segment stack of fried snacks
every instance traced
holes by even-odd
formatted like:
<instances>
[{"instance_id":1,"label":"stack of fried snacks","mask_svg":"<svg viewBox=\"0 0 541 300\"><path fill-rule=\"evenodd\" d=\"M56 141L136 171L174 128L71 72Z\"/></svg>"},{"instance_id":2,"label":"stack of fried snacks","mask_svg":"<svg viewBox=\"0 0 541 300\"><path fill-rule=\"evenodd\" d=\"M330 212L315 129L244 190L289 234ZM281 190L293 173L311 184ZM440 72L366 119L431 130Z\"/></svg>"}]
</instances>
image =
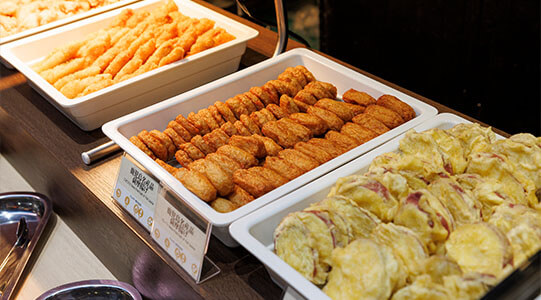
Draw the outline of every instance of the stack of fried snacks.
<instances>
[{"instance_id":1,"label":"stack of fried snacks","mask_svg":"<svg viewBox=\"0 0 541 300\"><path fill-rule=\"evenodd\" d=\"M6 37L20 32L26 30L40 26L74 15L88 11L95 8L112 4L121 0L28 0L2 0L0 3L0 37Z\"/></svg>"},{"instance_id":2,"label":"stack of fried snacks","mask_svg":"<svg viewBox=\"0 0 541 300\"><path fill-rule=\"evenodd\" d=\"M166 3L150 12L146 11L139 11L135 12L129 9L123 10L110 26L86 37L83 41L76 41L55 50L32 68L68 98L81 97L109 86L173 62L236 38L220 27L214 27L214 21L205 18L199 19L191 18L180 13L174 1L168 0Z\"/></svg>"},{"instance_id":3,"label":"stack of fried snacks","mask_svg":"<svg viewBox=\"0 0 541 300\"><path fill-rule=\"evenodd\" d=\"M332 84L318 81L304 66L289 67L275 80L269 81L261 87L253 87L247 92L210 106L195 113L190 113L187 118L180 115L162 132L158 130L142 131L136 136L131 137L130 141L165 168L201 199L208 202L219 212L229 212L257 198L318 166L415 117L415 113L409 105L390 95L381 96L377 101L366 93L350 90L343 94L344 102L336 100L337 90ZM174 157L183 168L175 168L165 162Z\"/></svg>"}]
</instances>

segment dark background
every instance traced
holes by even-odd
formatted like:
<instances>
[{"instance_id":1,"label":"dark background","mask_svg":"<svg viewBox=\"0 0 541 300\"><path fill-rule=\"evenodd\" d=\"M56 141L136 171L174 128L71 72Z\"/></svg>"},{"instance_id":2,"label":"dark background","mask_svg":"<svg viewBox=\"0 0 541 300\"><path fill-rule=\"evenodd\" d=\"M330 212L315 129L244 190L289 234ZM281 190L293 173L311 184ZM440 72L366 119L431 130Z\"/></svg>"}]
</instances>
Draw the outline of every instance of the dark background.
<instances>
[{"instance_id":1,"label":"dark background","mask_svg":"<svg viewBox=\"0 0 541 300\"><path fill-rule=\"evenodd\" d=\"M469 0L455 1L433 0L381 0L377 1L287 0L285 4L288 10L289 28L310 41L310 46L396 84L512 134L520 132L529 132L537 136L541 136L540 53L540 0ZM274 1L242 0L255 18L271 23L275 23ZM314 6L317 10L317 30L313 30L313 16ZM235 5L231 10L238 12Z\"/></svg>"}]
</instances>

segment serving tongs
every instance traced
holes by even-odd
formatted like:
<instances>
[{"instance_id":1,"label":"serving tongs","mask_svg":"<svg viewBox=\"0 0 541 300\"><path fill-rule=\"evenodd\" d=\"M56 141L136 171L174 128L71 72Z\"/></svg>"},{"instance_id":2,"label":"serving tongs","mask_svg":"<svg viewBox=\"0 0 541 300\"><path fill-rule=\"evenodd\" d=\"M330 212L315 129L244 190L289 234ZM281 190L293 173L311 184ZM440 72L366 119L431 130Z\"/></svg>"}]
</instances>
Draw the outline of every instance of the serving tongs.
<instances>
[{"instance_id":1,"label":"serving tongs","mask_svg":"<svg viewBox=\"0 0 541 300\"><path fill-rule=\"evenodd\" d=\"M23 216L19 221L16 232L17 239L4 259L0 267L0 296L2 296L5 288L8 282L9 277L7 277L7 272L4 272L4 269L8 264L13 253L15 249L20 248L25 248L28 242L28 228L26 220Z\"/></svg>"}]
</instances>

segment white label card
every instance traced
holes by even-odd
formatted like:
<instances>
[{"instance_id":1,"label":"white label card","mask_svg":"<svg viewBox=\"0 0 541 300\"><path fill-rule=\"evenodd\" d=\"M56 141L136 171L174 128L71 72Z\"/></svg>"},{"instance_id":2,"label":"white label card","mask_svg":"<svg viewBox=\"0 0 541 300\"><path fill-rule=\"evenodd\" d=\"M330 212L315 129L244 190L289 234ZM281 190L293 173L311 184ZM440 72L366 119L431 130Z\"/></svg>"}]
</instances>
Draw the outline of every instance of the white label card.
<instances>
[{"instance_id":1,"label":"white label card","mask_svg":"<svg viewBox=\"0 0 541 300\"><path fill-rule=\"evenodd\" d=\"M210 233L209 224L205 224L197 226L184 214L182 213L165 198L166 193L162 192L159 195L156 207L154 225L151 234L152 238L187 272L193 277L196 282L200 281L203 262L206 253L209 235Z\"/></svg>"},{"instance_id":2,"label":"white label card","mask_svg":"<svg viewBox=\"0 0 541 300\"><path fill-rule=\"evenodd\" d=\"M118 176L113 193L113 198L118 202L141 224L150 232L154 221L154 215L155 207L159 192L161 188L160 184L124 155L122 157Z\"/></svg>"}]
</instances>

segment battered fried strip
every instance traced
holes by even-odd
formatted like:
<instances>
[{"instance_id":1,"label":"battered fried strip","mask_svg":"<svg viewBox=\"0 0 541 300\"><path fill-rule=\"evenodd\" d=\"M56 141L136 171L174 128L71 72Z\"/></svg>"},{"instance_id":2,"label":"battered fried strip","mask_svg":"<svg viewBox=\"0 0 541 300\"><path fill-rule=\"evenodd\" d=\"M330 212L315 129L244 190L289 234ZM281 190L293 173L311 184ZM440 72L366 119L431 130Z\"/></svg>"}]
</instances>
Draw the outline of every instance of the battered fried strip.
<instances>
[{"instance_id":1,"label":"battered fried strip","mask_svg":"<svg viewBox=\"0 0 541 300\"><path fill-rule=\"evenodd\" d=\"M138 136L133 136L128 140L132 143L145 153L147 155L153 159L154 161L156 158L156 157L152 151L148 148Z\"/></svg>"},{"instance_id":2,"label":"battered fried strip","mask_svg":"<svg viewBox=\"0 0 541 300\"><path fill-rule=\"evenodd\" d=\"M85 58L76 58L66 62L62 64L57 65L53 68L44 71L39 74L45 79L45 80L51 84L54 84L58 80L63 77L71 74L82 69L86 66Z\"/></svg>"},{"instance_id":3,"label":"battered fried strip","mask_svg":"<svg viewBox=\"0 0 541 300\"><path fill-rule=\"evenodd\" d=\"M342 98L345 102L365 106L376 104L376 100L371 96L367 93L358 91L354 89L350 89L344 93L342 97Z\"/></svg>"},{"instance_id":4,"label":"battered fried strip","mask_svg":"<svg viewBox=\"0 0 541 300\"><path fill-rule=\"evenodd\" d=\"M219 197L211 202L210 201L210 206L215 210L220 213L227 213L232 211L236 209L240 206L232 201Z\"/></svg>"},{"instance_id":5,"label":"battered fried strip","mask_svg":"<svg viewBox=\"0 0 541 300\"><path fill-rule=\"evenodd\" d=\"M325 138L326 139L332 142L337 144L340 147L347 150L348 151L354 148L358 145L357 141L346 135L336 131L330 131L326 133Z\"/></svg>"},{"instance_id":6,"label":"battered fried strip","mask_svg":"<svg viewBox=\"0 0 541 300\"><path fill-rule=\"evenodd\" d=\"M305 141L309 140L312 136L312 132L306 127L288 118L284 118L277 121L278 125L290 132L295 136L296 136L298 141Z\"/></svg>"},{"instance_id":7,"label":"battered fried strip","mask_svg":"<svg viewBox=\"0 0 541 300\"><path fill-rule=\"evenodd\" d=\"M187 54L187 56L193 55L197 53L201 52L207 49L214 47L216 44L214 37L221 33L224 29L217 27L207 31L198 37L195 42L190 48L190 50Z\"/></svg>"},{"instance_id":8,"label":"battered fried strip","mask_svg":"<svg viewBox=\"0 0 541 300\"><path fill-rule=\"evenodd\" d=\"M184 50L189 55L190 50L195 43L196 43L197 37L209 30L214 26L215 22L206 18L197 19L193 21L189 28L185 30L183 34L179 37L180 41L179 43Z\"/></svg>"},{"instance_id":9,"label":"battered fried strip","mask_svg":"<svg viewBox=\"0 0 541 300\"><path fill-rule=\"evenodd\" d=\"M237 129L235 127L232 122L227 121L229 122L224 123L221 127L222 130L229 136L237 135L238 133Z\"/></svg>"},{"instance_id":10,"label":"battered fried strip","mask_svg":"<svg viewBox=\"0 0 541 300\"><path fill-rule=\"evenodd\" d=\"M276 172L271 169L265 168L260 166L256 166L256 167L249 168L252 169L250 170L257 173L267 180L270 184L271 189L270 190L274 189L288 182L289 180L285 177Z\"/></svg>"},{"instance_id":11,"label":"battered fried strip","mask_svg":"<svg viewBox=\"0 0 541 300\"><path fill-rule=\"evenodd\" d=\"M222 129L218 128L203 136L204 141L213 148L216 149L228 143L229 137Z\"/></svg>"},{"instance_id":12,"label":"battered fried strip","mask_svg":"<svg viewBox=\"0 0 541 300\"><path fill-rule=\"evenodd\" d=\"M296 142L298 142L297 137L290 132L285 129L276 122L278 121L271 121L273 122L268 122L264 124L261 130L264 135L272 139L283 148L289 148L293 147Z\"/></svg>"},{"instance_id":13,"label":"battered fried strip","mask_svg":"<svg viewBox=\"0 0 541 300\"><path fill-rule=\"evenodd\" d=\"M231 202L239 207L240 207L254 200L254 197L251 195L246 191L237 185L235 185L233 191L228 197Z\"/></svg>"},{"instance_id":14,"label":"battered fried strip","mask_svg":"<svg viewBox=\"0 0 541 300\"><path fill-rule=\"evenodd\" d=\"M257 172L251 169L240 169L234 172L233 179L234 183L249 193L255 198L257 198L272 190L272 183L265 178Z\"/></svg>"},{"instance_id":15,"label":"battered fried strip","mask_svg":"<svg viewBox=\"0 0 541 300\"><path fill-rule=\"evenodd\" d=\"M95 66L90 66L88 67L83 69L76 72L63 77L58 80L54 83L54 87L58 90L60 91L62 87L63 87L70 82L88 77L91 77L100 74L101 70L99 67Z\"/></svg>"},{"instance_id":16,"label":"battered fried strip","mask_svg":"<svg viewBox=\"0 0 541 300\"><path fill-rule=\"evenodd\" d=\"M395 112L400 115L405 122L406 122L412 119L416 116L415 112L411 106L400 100L396 97L391 95L381 95L376 102L376 104L387 108Z\"/></svg>"},{"instance_id":17,"label":"battered fried strip","mask_svg":"<svg viewBox=\"0 0 541 300\"><path fill-rule=\"evenodd\" d=\"M279 106L275 104L270 104L265 108L269 111L274 115L276 119L280 119L286 117L287 117L288 113Z\"/></svg>"},{"instance_id":18,"label":"battered fried strip","mask_svg":"<svg viewBox=\"0 0 541 300\"><path fill-rule=\"evenodd\" d=\"M183 48L179 47L175 47L175 48L159 61L158 66L159 67L166 65L184 58L184 53L185 55Z\"/></svg>"},{"instance_id":19,"label":"battered fried strip","mask_svg":"<svg viewBox=\"0 0 541 300\"><path fill-rule=\"evenodd\" d=\"M322 164L332 159L333 157L332 155L326 152L320 148L312 144L304 142L300 142L296 144L295 143L294 149L303 153L312 158L316 160L321 164Z\"/></svg>"},{"instance_id":20,"label":"battered fried strip","mask_svg":"<svg viewBox=\"0 0 541 300\"><path fill-rule=\"evenodd\" d=\"M357 124L351 122L347 122L342 128L340 132L352 138L357 141L358 145L360 145L378 136L378 134L372 131Z\"/></svg>"},{"instance_id":21,"label":"battered fried strip","mask_svg":"<svg viewBox=\"0 0 541 300\"><path fill-rule=\"evenodd\" d=\"M237 147L229 145L224 145L218 149L216 153L224 155L232 159L240 164L241 168L245 169L258 164L258 160L251 154Z\"/></svg>"},{"instance_id":22,"label":"battered fried strip","mask_svg":"<svg viewBox=\"0 0 541 300\"><path fill-rule=\"evenodd\" d=\"M217 191L207 177L199 172L191 170L187 170L179 179L184 186L193 193L197 196L204 201L209 202L217 198L216 197Z\"/></svg>"},{"instance_id":23,"label":"battered fried strip","mask_svg":"<svg viewBox=\"0 0 541 300\"><path fill-rule=\"evenodd\" d=\"M231 176L233 175L234 171L241 168L241 165L237 162L229 157L222 154L217 153L213 153L204 158L206 159L204 160L210 160L219 165L225 171Z\"/></svg>"},{"instance_id":24,"label":"battered fried strip","mask_svg":"<svg viewBox=\"0 0 541 300\"><path fill-rule=\"evenodd\" d=\"M240 118L240 120L244 126L248 129L250 133L255 134L261 134L260 128L257 125L248 115L242 115Z\"/></svg>"},{"instance_id":25,"label":"battered fried strip","mask_svg":"<svg viewBox=\"0 0 541 300\"><path fill-rule=\"evenodd\" d=\"M280 107L288 114L298 113L300 111L298 107L295 103L292 98L286 95L282 95L280 99Z\"/></svg>"},{"instance_id":26,"label":"battered fried strip","mask_svg":"<svg viewBox=\"0 0 541 300\"><path fill-rule=\"evenodd\" d=\"M264 143L265 150L268 156L273 156L278 155L279 151L281 151L283 148L278 145L275 141L270 138L255 134L254 133L253 137L259 140Z\"/></svg>"},{"instance_id":27,"label":"battered fried strip","mask_svg":"<svg viewBox=\"0 0 541 300\"><path fill-rule=\"evenodd\" d=\"M293 100L293 101L298 108L300 112L307 112L309 107L313 107L312 106L301 101L294 99Z\"/></svg>"},{"instance_id":28,"label":"battered fried strip","mask_svg":"<svg viewBox=\"0 0 541 300\"><path fill-rule=\"evenodd\" d=\"M136 51L132 59L125 64L115 76L115 80L118 82L127 79L129 75L133 74L136 70L140 68L142 65L155 50L155 39L150 39Z\"/></svg>"},{"instance_id":29,"label":"battered fried strip","mask_svg":"<svg viewBox=\"0 0 541 300\"><path fill-rule=\"evenodd\" d=\"M264 167L272 170L281 175L289 180L292 180L297 177L303 174L305 172L295 165L289 162L282 158L274 156L267 156L265 160Z\"/></svg>"},{"instance_id":30,"label":"battered fried strip","mask_svg":"<svg viewBox=\"0 0 541 300\"><path fill-rule=\"evenodd\" d=\"M328 140L321 138L313 138L308 141L308 143L318 147L323 150L330 154L333 158L338 156L342 154L347 151L346 148L344 148Z\"/></svg>"},{"instance_id":31,"label":"battered fried strip","mask_svg":"<svg viewBox=\"0 0 541 300\"><path fill-rule=\"evenodd\" d=\"M218 101L214 103L214 105L223 118L228 122L234 123L238 120L237 119L234 114L229 107L225 104L219 101Z\"/></svg>"},{"instance_id":32,"label":"battered fried strip","mask_svg":"<svg viewBox=\"0 0 541 300\"><path fill-rule=\"evenodd\" d=\"M306 155L299 151L292 149L285 149L279 152L278 157L282 158L288 162L294 165L300 169L304 172L307 172L319 166L319 162L316 160Z\"/></svg>"},{"instance_id":33,"label":"battered fried strip","mask_svg":"<svg viewBox=\"0 0 541 300\"><path fill-rule=\"evenodd\" d=\"M237 121L233 124L238 133L238 135L246 136L250 136L251 134L247 128L245 127L241 121Z\"/></svg>"},{"instance_id":34,"label":"battered fried strip","mask_svg":"<svg viewBox=\"0 0 541 300\"><path fill-rule=\"evenodd\" d=\"M240 136L233 136L229 139L228 144L232 146L237 147L249 153L257 158L261 158L266 156L267 154L265 146L263 142L255 137L255 135L251 136Z\"/></svg>"},{"instance_id":35,"label":"battered fried strip","mask_svg":"<svg viewBox=\"0 0 541 300\"><path fill-rule=\"evenodd\" d=\"M378 105L371 105L366 108L365 113L372 116L384 124L389 128L392 129L404 123L402 117L395 112L385 107Z\"/></svg>"},{"instance_id":36,"label":"battered fried strip","mask_svg":"<svg viewBox=\"0 0 541 300\"><path fill-rule=\"evenodd\" d=\"M211 160L204 159L204 165L205 175L216 189L220 196L225 196L229 194L233 191L234 184L233 183L233 178L226 172L217 164Z\"/></svg>"},{"instance_id":37,"label":"battered fried strip","mask_svg":"<svg viewBox=\"0 0 541 300\"><path fill-rule=\"evenodd\" d=\"M74 98L83 93L85 89L93 84L104 82L108 80L112 81L112 77L108 74L99 74L94 76L72 81L63 86L60 92L69 98Z\"/></svg>"},{"instance_id":38,"label":"battered fried strip","mask_svg":"<svg viewBox=\"0 0 541 300\"><path fill-rule=\"evenodd\" d=\"M100 79L96 82L90 84L76 97L81 97L97 91L105 88L114 84L114 81L110 75L111 74L102 74L94 76L99 78ZM104 77L99 77L99 76L103 76Z\"/></svg>"},{"instance_id":39,"label":"battered fried strip","mask_svg":"<svg viewBox=\"0 0 541 300\"><path fill-rule=\"evenodd\" d=\"M295 113L290 115L289 114L289 118L299 124L300 124L311 130L313 136L323 135L329 128L328 124L320 118L314 115L306 113Z\"/></svg>"},{"instance_id":40,"label":"battered fried strip","mask_svg":"<svg viewBox=\"0 0 541 300\"><path fill-rule=\"evenodd\" d=\"M371 130L378 134L379 135L384 133L390 130L387 126L370 115L365 113L355 116L352 120L353 122L361 126Z\"/></svg>"},{"instance_id":41,"label":"battered fried strip","mask_svg":"<svg viewBox=\"0 0 541 300\"><path fill-rule=\"evenodd\" d=\"M187 152L182 149L178 149L175 154L175 158L180 165L184 167L186 167L191 164L194 160L190 158L190 157Z\"/></svg>"},{"instance_id":42,"label":"battered fried strip","mask_svg":"<svg viewBox=\"0 0 541 300\"><path fill-rule=\"evenodd\" d=\"M319 100L313 105L316 107L322 108L335 114L341 119L345 122L349 121L355 116L353 111L346 104L346 103L326 98L324 98Z\"/></svg>"},{"instance_id":43,"label":"battered fried strip","mask_svg":"<svg viewBox=\"0 0 541 300\"><path fill-rule=\"evenodd\" d=\"M87 40L72 42L62 47L57 48L50 53L49 55L39 62L32 67L35 72L40 73L45 70L52 68L58 65L68 61L73 58L74 58L78 51L84 44Z\"/></svg>"},{"instance_id":44,"label":"battered fried strip","mask_svg":"<svg viewBox=\"0 0 541 300\"><path fill-rule=\"evenodd\" d=\"M238 94L233 98L239 99L242 104L246 107L249 112L249 114L258 110L254 103L244 94Z\"/></svg>"},{"instance_id":45,"label":"battered fried strip","mask_svg":"<svg viewBox=\"0 0 541 300\"><path fill-rule=\"evenodd\" d=\"M241 114L242 115L246 115L250 113L248 110L240 100L241 99L235 98L230 98L225 101L225 103L231 110L234 114L236 119L240 119Z\"/></svg>"},{"instance_id":46,"label":"battered fried strip","mask_svg":"<svg viewBox=\"0 0 541 300\"><path fill-rule=\"evenodd\" d=\"M164 161L168 161L168 151L166 147L161 143L161 141L156 138L152 135L146 130L143 130L137 135L146 146L153 152L156 157Z\"/></svg>"}]
</instances>

